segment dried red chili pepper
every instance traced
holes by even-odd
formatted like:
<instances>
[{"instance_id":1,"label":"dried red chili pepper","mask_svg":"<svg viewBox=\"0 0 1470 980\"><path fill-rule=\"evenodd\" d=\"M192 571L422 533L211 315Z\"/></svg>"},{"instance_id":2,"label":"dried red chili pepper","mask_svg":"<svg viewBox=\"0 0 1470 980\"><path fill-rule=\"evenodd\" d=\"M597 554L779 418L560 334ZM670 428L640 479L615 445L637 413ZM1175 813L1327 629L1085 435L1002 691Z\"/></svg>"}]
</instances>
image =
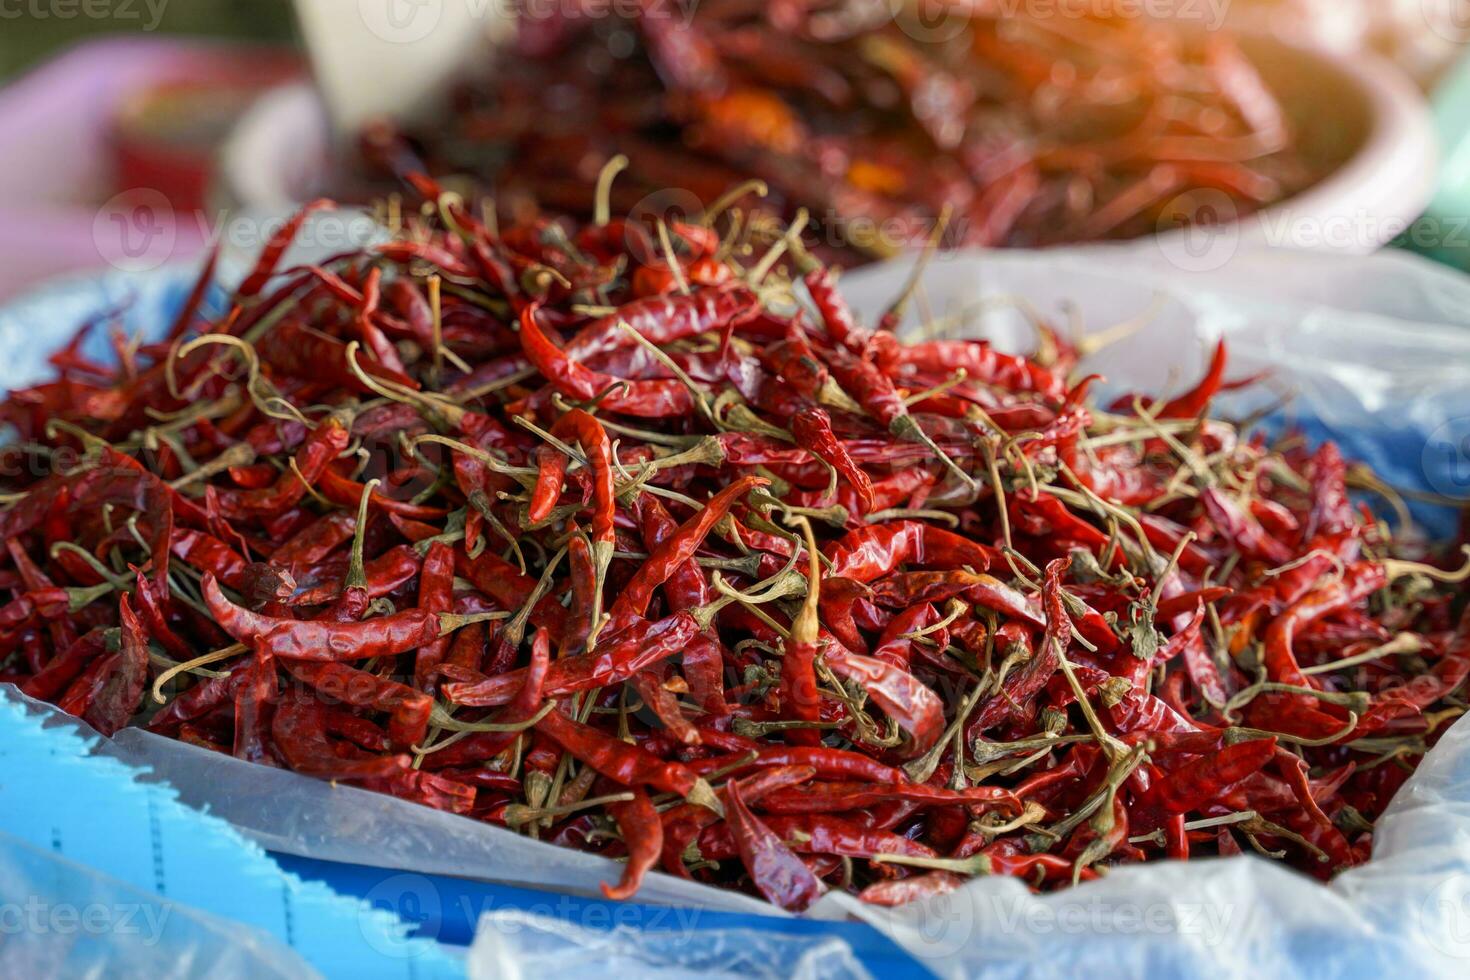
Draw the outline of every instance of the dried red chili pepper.
<instances>
[{"instance_id":1,"label":"dried red chili pepper","mask_svg":"<svg viewBox=\"0 0 1470 980\"><path fill-rule=\"evenodd\" d=\"M325 199L318 199L304 206L275 233L268 242L250 275L243 281L236 294L239 299L246 299L257 296L271 280L282 257L313 213L335 207L334 203Z\"/></svg>"},{"instance_id":2,"label":"dried red chili pepper","mask_svg":"<svg viewBox=\"0 0 1470 980\"><path fill-rule=\"evenodd\" d=\"M274 514L286 510L299 501L326 470L329 463L347 448L350 436L346 427L338 419L329 418L314 430L295 457L293 471L283 474L274 486L260 490L242 491L220 491L219 498L221 508L230 518L246 518Z\"/></svg>"},{"instance_id":3,"label":"dried red chili pepper","mask_svg":"<svg viewBox=\"0 0 1470 980\"><path fill-rule=\"evenodd\" d=\"M431 613L448 613L453 608L454 548L442 542L434 542L425 554L419 573L419 608ZM432 692L438 682L430 677L448 653L451 638L443 637L419 648L414 664L414 687Z\"/></svg>"},{"instance_id":4,"label":"dried red chili pepper","mask_svg":"<svg viewBox=\"0 0 1470 980\"><path fill-rule=\"evenodd\" d=\"M829 814L803 814L798 816L773 815L762 818L761 822L792 850L802 853L828 854L864 858L893 854L909 857L930 858L935 856L933 850L922 844L895 833L871 829ZM734 856L739 850L738 830L728 821L705 830L698 839L699 852L705 859L722 860Z\"/></svg>"},{"instance_id":5,"label":"dried red chili pepper","mask_svg":"<svg viewBox=\"0 0 1470 980\"><path fill-rule=\"evenodd\" d=\"M740 478L711 498L698 513L663 540L622 590L612 610L613 622L620 623L628 617L644 615L652 598L653 590L666 583L680 567L693 558L707 537L738 502L753 490L770 485L768 480L761 477L749 476Z\"/></svg>"},{"instance_id":6,"label":"dried red chili pepper","mask_svg":"<svg viewBox=\"0 0 1470 980\"><path fill-rule=\"evenodd\" d=\"M789 911L801 911L814 902L823 891L820 881L786 845L775 832L751 812L739 793L739 782L731 782L726 789L728 808L729 831L734 847L757 889L770 901Z\"/></svg>"},{"instance_id":7,"label":"dried red chili pepper","mask_svg":"<svg viewBox=\"0 0 1470 980\"><path fill-rule=\"evenodd\" d=\"M382 778L407 769L409 760L405 755L373 755L360 750L348 752L333 744L328 734L325 707L306 697L289 696L282 699L273 716L271 735L273 742L294 770L326 779L348 780Z\"/></svg>"},{"instance_id":8,"label":"dried red chili pepper","mask_svg":"<svg viewBox=\"0 0 1470 980\"><path fill-rule=\"evenodd\" d=\"M685 766L676 762L665 762L635 746L631 746L595 729L572 720L554 709L536 724L537 730L553 739L571 755L613 781L628 786L651 786L663 792L674 793L699 804L719 808L712 791L704 780Z\"/></svg>"},{"instance_id":9,"label":"dried red chili pepper","mask_svg":"<svg viewBox=\"0 0 1470 980\"><path fill-rule=\"evenodd\" d=\"M106 630L97 628L85 634L59 653L42 669L23 682L19 687L27 696L47 701L57 699L88 666L107 651Z\"/></svg>"},{"instance_id":10,"label":"dried red chili pepper","mask_svg":"<svg viewBox=\"0 0 1470 980\"><path fill-rule=\"evenodd\" d=\"M221 627L238 641L253 645L258 653L268 652L281 658L316 661L341 661L393 655L418 648L452 632L468 620L464 616L414 609L364 622L297 621L268 616L253 612L230 602L212 576L206 575L203 584L204 601Z\"/></svg>"},{"instance_id":11,"label":"dried red chili pepper","mask_svg":"<svg viewBox=\"0 0 1470 980\"><path fill-rule=\"evenodd\" d=\"M295 678L324 696L351 706L386 712L390 715L388 732L391 743L400 749L416 747L422 743L427 732L433 701L429 695L400 683L382 680L375 675L340 663L284 660L282 665Z\"/></svg>"},{"instance_id":12,"label":"dried red chili pepper","mask_svg":"<svg viewBox=\"0 0 1470 980\"><path fill-rule=\"evenodd\" d=\"M1265 667L1271 679L1276 682L1304 688L1313 686L1311 679L1301 673L1292 648L1296 634L1312 622L1342 609L1386 585L1388 578L1381 564L1363 563L1350 568L1342 578L1299 599L1269 625L1265 638Z\"/></svg>"},{"instance_id":13,"label":"dried red chili pepper","mask_svg":"<svg viewBox=\"0 0 1470 980\"><path fill-rule=\"evenodd\" d=\"M247 761L266 764L274 764L267 741L270 714L279 692L276 664L273 657L267 653L260 653L251 658L238 685L234 689L235 728L233 750L235 757Z\"/></svg>"},{"instance_id":14,"label":"dried red chili pepper","mask_svg":"<svg viewBox=\"0 0 1470 980\"><path fill-rule=\"evenodd\" d=\"M685 295L653 296L623 305L616 315L596 319L580 330L566 346L565 353L570 358L582 360L633 343L621 326L624 322L646 340L661 346L714 330L720 330L755 314L759 308L754 294L744 287L737 286L704 288Z\"/></svg>"},{"instance_id":15,"label":"dried red chili pepper","mask_svg":"<svg viewBox=\"0 0 1470 980\"><path fill-rule=\"evenodd\" d=\"M364 485L348 479L338 474L330 466L322 470L314 487L325 499L340 506L355 508L363 495ZM418 505L393 499L375 491L369 495L370 505L375 509L413 520L432 520L444 517L446 512L443 508Z\"/></svg>"},{"instance_id":16,"label":"dried red chili pepper","mask_svg":"<svg viewBox=\"0 0 1470 980\"><path fill-rule=\"evenodd\" d=\"M612 887L604 882L600 885L603 895L610 900L627 900L636 894L646 873L657 865L663 850L663 831L659 813L646 792L639 788L634 788L632 801L609 804L609 811L616 822L629 852L628 862L618 886Z\"/></svg>"},{"instance_id":17,"label":"dried red chili pepper","mask_svg":"<svg viewBox=\"0 0 1470 980\"><path fill-rule=\"evenodd\" d=\"M103 735L111 735L124 726L141 705L148 669L147 640L126 596L119 599L119 616L121 623L121 637L118 652L96 660L69 688L58 704L63 710L80 717Z\"/></svg>"},{"instance_id":18,"label":"dried red chili pepper","mask_svg":"<svg viewBox=\"0 0 1470 980\"><path fill-rule=\"evenodd\" d=\"M875 501L871 479L855 462L833 433L830 415L824 409L813 407L798 414L792 421L792 430L798 445L810 452L834 468L853 489L862 505L860 513L868 513L874 509Z\"/></svg>"},{"instance_id":19,"label":"dried red chili pepper","mask_svg":"<svg viewBox=\"0 0 1470 980\"><path fill-rule=\"evenodd\" d=\"M721 820L720 814L689 802L666 809L661 816L664 838L662 860L665 870L686 878L691 877L683 861L683 854L702 830ZM739 790L745 802L753 805L765 797L785 787L798 785L812 778L814 769L801 766L783 766L764 770L739 781ZM737 784L732 779L726 786L723 795L728 803L728 788Z\"/></svg>"},{"instance_id":20,"label":"dried red chili pepper","mask_svg":"<svg viewBox=\"0 0 1470 980\"><path fill-rule=\"evenodd\" d=\"M639 620L601 645L596 652L559 659L553 664L545 685L545 696L555 697L626 681L647 668L676 654L699 632L699 623L689 614L677 614L664 620L651 623ZM457 682L444 685L444 694L450 701L469 706L492 706L507 703L524 682L525 672L523 668L481 681L471 683Z\"/></svg>"},{"instance_id":21,"label":"dried red chili pepper","mask_svg":"<svg viewBox=\"0 0 1470 980\"><path fill-rule=\"evenodd\" d=\"M940 528L914 521L902 520L854 530L824 550L830 562L829 575L870 583L892 572L901 564L938 565L950 567L968 566L981 573L991 566L991 550L984 545Z\"/></svg>"},{"instance_id":22,"label":"dried red chili pepper","mask_svg":"<svg viewBox=\"0 0 1470 980\"><path fill-rule=\"evenodd\" d=\"M1168 813L1183 813L1195 810L1235 784L1262 768L1275 755L1276 742L1273 737L1228 746L1211 755L1169 773L1156 784L1155 795L1159 805Z\"/></svg>"},{"instance_id":23,"label":"dried red chili pepper","mask_svg":"<svg viewBox=\"0 0 1470 980\"><path fill-rule=\"evenodd\" d=\"M656 380L626 381L593 371L573 361L548 338L537 323L537 304L531 304L522 311L520 319L523 350L534 365L562 395L586 402L599 400L607 410L640 417L663 418L684 414L692 410L693 404L690 392L676 381Z\"/></svg>"},{"instance_id":24,"label":"dried red chili pepper","mask_svg":"<svg viewBox=\"0 0 1470 980\"><path fill-rule=\"evenodd\" d=\"M513 727L534 718L542 703L545 683L551 661L549 634L544 629L537 631L533 638L531 659L520 688L499 717L499 723ZM477 732L427 757L426 765L430 768L439 768L476 763L492 758L509 746L521 734L516 731Z\"/></svg>"},{"instance_id":25,"label":"dried red chili pepper","mask_svg":"<svg viewBox=\"0 0 1470 980\"><path fill-rule=\"evenodd\" d=\"M1191 418L1199 416L1208 408L1209 403L1222 387L1227 360L1226 342L1222 339L1217 344L1209 367L1205 376L1194 389L1166 403L1152 413L1160 419Z\"/></svg>"},{"instance_id":26,"label":"dried red chili pepper","mask_svg":"<svg viewBox=\"0 0 1470 980\"><path fill-rule=\"evenodd\" d=\"M847 783L810 783L771 794L761 804L768 813L793 814L856 811L887 801L901 800L936 806L963 805L976 814L1003 807L1018 815L1021 810L1020 801L1007 791L998 787L974 787L964 790L953 790L917 784L890 786Z\"/></svg>"}]
</instances>

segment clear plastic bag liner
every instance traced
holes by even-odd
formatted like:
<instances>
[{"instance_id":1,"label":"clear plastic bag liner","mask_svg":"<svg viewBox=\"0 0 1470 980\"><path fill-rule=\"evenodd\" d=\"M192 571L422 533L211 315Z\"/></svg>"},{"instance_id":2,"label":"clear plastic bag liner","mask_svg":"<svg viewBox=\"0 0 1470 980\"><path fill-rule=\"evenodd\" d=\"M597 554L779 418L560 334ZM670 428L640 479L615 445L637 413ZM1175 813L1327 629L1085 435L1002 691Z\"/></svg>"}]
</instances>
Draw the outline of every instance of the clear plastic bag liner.
<instances>
[{"instance_id":1,"label":"clear plastic bag liner","mask_svg":"<svg viewBox=\"0 0 1470 980\"><path fill-rule=\"evenodd\" d=\"M603 858L530 839L511 831L378 793L301 777L280 769L264 768L134 728L115 734L110 751L127 764L148 767L154 776L177 788L184 803L208 808L267 849L308 857L424 873L477 878L521 886L595 896L601 881L617 882L620 866ZM770 914L771 906L746 896L660 875L651 877L637 896L640 902Z\"/></svg>"},{"instance_id":2,"label":"clear plastic bag liner","mask_svg":"<svg viewBox=\"0 0 1470 980\"><path fill-rule=\"evenodd\" d=\"M0 936L0 976L37 978L117 975L125 968L129 976L207 980L222 980L247 976L268 980L316 976L295 953L253 929L170 902L80 864L40 849L0 830Z\"/></svg>"},{"instance_id":3,"label":"clear plastic bag liner","mask_svg":"<svg viewBox=\"0 0 1470 980\"><path fill-rule=\"evenodd\" d=\"M1214 271L1186 272L1159 247L961 254L936 257L925 274L920 303L962 335L991 336L1002 350L1030 350L1036 331L1012 301L1019 297L1065 332L1070 310L1089 333L1140 317L1138 330L1090 358L1085 368L1107 375L1111 392L1176 393L1202 375L1217 337L1229 339L1232 378L1270 370L1266 383L1220 400L1219 409L1242 414L1269 408L1288 392L1296 397L1271 420L1337 439L1348 456L1366 459L1388 483L1465 498L1470 491L1470 280L1412 257L1389 253L1363 258L1241 251ZM953 894L893 911L867 907L845 896L828 895L808 914L872 922L940 976L1163 973L1205 977L1257 974L1337 975L1387 968L1464 975L1470 953L1470 722L1447 734L1379 823L1374 860L1326 885L1261 859L1247 857L1128 868L1068 891L1037 898L1013 880L976 879ZM315 858L478 878L585 895L618 875L619 865L391 798L249 765L137 730L124 730L105 750L175 786L184 802L207 807L268 848ZM66 339L77 322L131 295L126 324L159 333L191 277L186 271L141 279L116 276L58 289L0 313L0 341L13 356L0 362L0 384L29 383L47 374L39 359ZM638 895L641 902L779 915L755 899L654 873ZM849 274L843 289L870 319L887 306L909 274L907 261ZM1447 511L1416 510L1430 537L1448 534L1454 523ZM628 933L626 954L659 963L657 949ZM487 938L480 953L502 968L503 941ZM535 928L575 939L570 926L542 923Z\"/></svg>"},{"instance_id":4,"label":"clear plastic bag liner","mask_svg":"<svg viewBox=\"0 0 1470 980\"><path fill-rule=\"evenodd\" d=\"M615 976L621 969L644 980L662 980L697 975L714 980L866 980L870 975L842 940L794 936L744 929L728 929L644 932L627 925L604 931L514 909L484 914L468 960L471 977L524 980L582 969Z\"/></svg>"},{"instance_id":5,"label":"clear plastic bag liner","mask_svg":"<svg viewBox=\"0 0 1470 980\"><path fill-rule=\"evenodd\" d=\"M141 780L144 772L111 756L112 745L82 722L21 694L12 685L0 685L0 972L0 977L137 976L186 977L363 975L410 980L447 980L464 975L463 959L432 941L415 937L395 912L291 875L223 820L182 804L171 787Z\"/></svg>"}]
</instances>

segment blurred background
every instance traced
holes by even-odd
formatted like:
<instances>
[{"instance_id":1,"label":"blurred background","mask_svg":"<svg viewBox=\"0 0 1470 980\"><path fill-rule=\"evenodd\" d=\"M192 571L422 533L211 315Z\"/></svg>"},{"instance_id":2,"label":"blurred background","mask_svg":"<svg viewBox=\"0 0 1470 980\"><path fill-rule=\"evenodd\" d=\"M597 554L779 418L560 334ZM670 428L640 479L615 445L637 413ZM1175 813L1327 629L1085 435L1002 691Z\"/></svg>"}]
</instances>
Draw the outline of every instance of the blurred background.
<instances>
[{"instance_id":1,"label":"blurred background","mask_svg":"<svg viewBox=\"0 0 1470 980\"><path fill-rule=\"evenodd\" d=\"M125 11L120 4L112 16L88 17L78 11L69 16L52 16L42 7L13 4L0 37L0 80L13 78L21 72L48 59L62 49L84 39L123 32L145 34L206 36L269 42L290 42L294 35L290 0L151 0L137 0Z\"/></svg>"},{"instance_id":2,"label":"blurred background","mask_svg":"<svg viewBox=\"0 0 1470 980\"><path fill-rule=\"evenodd\" d=\"M0 145L10 178L0 192L0 300L55 274L109 266L137 272L196 256L217 240L249 252L261 235L230 236L231 216L277 214L318 193L367 203L392 188L408 164L447 179L464 173L503 210L586 213L597 169L618 152L633 158L613 203L622 210L669 207L670 194L697 209L739 180L757 176L772 185L771 206L785 218L806 207L835 259L849 265L885 257L926 238L947 214L947 244L1034 247L1104 239L1143 240L1177 228L1240 224L1247 241L1360 253L1392 243L1470 266L1470 160L1463 151L1470 128L1470 0L998 0L965 5L963 33L949 31L949 0L831 0L765 5L723 0L668 0L676 31L691 22L734 86L714 98L699 89L701 73L661 60L658 16L607 17L602 3L447 0L19 0L0 6ZM846 225L875 216L901 231L859 241ZM503 41L502 60L491 60L491 33ZM519 7L536 12L511 28Z\"/></svg>"},{"instance_id":3,"label":"blurred background","mask_svg":"<svg viewBox=\"0 0 1470 980\"><path fill-rule=\"evenodd\" d=\"M0 33L0 79L10 78L81 39L122 32L201 36L288 43L296 37L291 0L110 0L93 7L105 16L87 16L82 4L25 2L7 5L4 33ZM1222 10L1237 21L1277 30L1308 33L1331 45L1368 44L1391 55L1422 80L1431 81L1455 55L1455 49L1470 32L1470 4L1464 0L1162 0L1147 7L1161 10L1170 5L1212 12Z\"/></svg>"}]
</instances>

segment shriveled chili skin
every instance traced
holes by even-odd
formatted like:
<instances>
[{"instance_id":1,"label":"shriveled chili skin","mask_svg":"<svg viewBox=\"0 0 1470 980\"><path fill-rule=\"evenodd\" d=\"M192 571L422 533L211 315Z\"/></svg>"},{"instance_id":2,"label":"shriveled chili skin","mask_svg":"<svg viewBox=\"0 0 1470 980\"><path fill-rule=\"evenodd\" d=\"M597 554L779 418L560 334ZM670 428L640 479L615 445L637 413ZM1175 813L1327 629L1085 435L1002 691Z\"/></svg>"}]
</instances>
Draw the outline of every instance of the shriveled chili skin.
<instances>
[{"instance_id":1,"label":"shriveled chili skin","mask_svg":"<svg viewBox=\"0 0 1470 980\"><path fill-rule=\"evenodd\" d=\"M384 680L374 675L340 663L286 661L286 670L293 676L325 696L355 707L363 707L388 712L391 717L388 732L391 743L401 749L407 749L422 743L428 727L433 701L430 695L396 682Z\"/></svg>"},{"instance_id":2,"label":"shriveled chili skin","mask_svg":"<svg viewBox=\"0 0 1470 980\"><path fill-rule=\"evenodd\" d=\"M1218 752L1172 772L1158 784L1155 792L1158 804L1171 814L1184 813L1194 810L1263 767L1275 755L1276 739L1268 738L1225 747Z\"/></svg>"},{"instance_id":3,"label":"shriveled chili skin","mask_svg":"<svg viewBox=\"0 0 1470 980\"><path fill-rule=\"evenodd\" d=\"M119 652L93 662L94 666L70 688L61 703L63 709L78 715L103 734L110 736L125 725L141 705L148 668L147 642L140 624L124 596L120 601L121 638Z\"/></svg>"},{"instance_id":4,"label":"shriveled chili skin","mask_svg":"<svg viewBox=\"0 0 1470 980\"><path fill-rule=\"evenodd\" d=\"M419 608L434 614L451 612L453 603L454 553L452 546L436 541L426 552L420 569ZM415 657L414 674L415 688L432 692L437 686L437 680L430 680L430 675L446 657L452 637L441 637L432 642L420 647Z\"/></svg>"},{"instance_id":5,"label":"shriveled chili skin","mask_svg":"<svg viewBox=\"0 0 1470 980\"><path fill-rule=\"evenodd\" d=\"M791 849L804 853L832 854L853 857L871 857L882 854L896 854L915 857L932 857L935 853L927 846L891 832L870 830L845 820L823 814L805 814L800 816L773 815L763 818L763 822ZM702 832L698 842L699 851L705 858L717 860L733 857L738 851L738 842L729 825L717 825Z\"/></svg>"},{"instance_id":6,"label":"shriveled chili skin","mask_svg":"<svg viewBox=\"0 0 1470 980\"><path fill-rule=\"evenodd\" d=\"M537 723L537 730L552 738L569 753L615 782L630 786L651 786L661 791L688 796L700 781L698 776L680 763L663 761L636 747L628 745L598 730L574 721L553 710Z\"/></svg>"},{"instance_id":7,"label":"shriveled chili skin","mask_svg":"<svg viewBox=\"0 0 1470 980\"><path fill-rule=\"evenodd\" d=\"M589 401L607 393L603 401L608 410L639 417L664 418L688 413L694 406L687 390L674 381L624 381L591 370L573 361L548 338L537 321L537 308L533 303L521 313L521 333L523 349L527 357L546 378L566 397Z\"/></svg>"},{"instance_id":8,"label":"shriveled chili skin","mask_svg":"<svg viewBox=\"0 0 1470 980\"><path fill-rule=\"evenodd\" d=\"M617 683L626 680L651 665L676 654L699 630L697 622L687 614L677 614L655 623L637 621L621 635L603 643L595 652L559 659L552 664L543 689L548 698ZM524 681L523 669L475 683L455 682L444 685L444 695L454 703L485 707L507 703Z\"/></svg>"},{"instance_id":9,"label":"shriveled chili skin","mask_svg":"<svg viewBox=\"0 0 1470 980\"><path fill-rule=\"evenodd\" d=\"M726 792L728 811L728 837L732 844L727 853L721 848L727 858L738 854L756 886L767 899L790 911L802 911L816 900L822 892L821 883L779 836L749 809L740 794L738 782L732 782ZM712 852L725 841L719 837L705 838L710 832L722 828L711 828L700 835L699 849L702 855Z\"/></svg>"},{"instance_id":10,"label":"shriveled chili skin","mask_svg":"<svg viewBox=\"0 0 1470 980\"><path fill-rule=\"evenodd\" d=\"M772 814L794 814L832 812L839 813L866 808L885 801L906 800L935 806L962 805L979 812L990 809L1004 808L1015 814L1021 811L1020 801L1004 789L997 787L975 787L965 790L950 790L917 784L897 786L854 783L808 783L801 787L785 790L767 797L763 802L763 809Z\"/></svg>"},{"instance_id":11,"label":"shriveled chili skin","mask_svg":"<svg viewBox=\"0 0 1470 980\"><path fill-rule=\"evenodd\" d=\"M218 623L237 640L254 646L256 650L287 659L322 661L357 660L406 652L437 640L441 633L438 615L425 610L415 609L365 622L333 622L284 620L252 612L229 602L212 576L206 576L203 585L205 601Z\"/></svg>"},{"instance_id":12,"label":"shriveled chili skin","mask_svg":"<svg viewBox=\"0 0 1470 980\"><path fill-rule=\"evenodd\" d=\"M719 330L737 321L755 315L759 307L753 294L743 286L702 288L687 295L653 296L624 305L616 315L597 319L583 328L565 347L567 357L581 361L603 352L632 344L633 340L621 329L620 323L626 323L645 339L662 346L712 330Z\"/></svg>"},{"instance_id":13,"label":"shriveled chili skin","mask_svg":"<svg viewBox=\"0 0 1470 980\"><path fill-rule=\"evenodd\" d=\"M905 520L875 525L853 531L829 547L826 553L831 562L827 573L863 582L870 582L885 576L904 563L917 564L968 565L978 572L985 572L991 565L991 553L987 546L933 526Z\"/></svg>"},{"instance_id":14,"label":"shriveled chili skin","mask_svg":"<svg viewBox=\"0 0 1470 980\"><path fill-rule=\"evenodd\" d=\"M257 517L277 513L290 507L305 495L310 485L320 478L330 462L347 447L351 435L337 419L329 419L314 431L298 452L294 462L300 474L292 473L283 474L274 486L260 490L246 491L229 491L220 493L220 506L227 515L242 518Z\"/></svg>"},{"instance_id":15,"label":"shriveled chili skin","mask_svg":"<svg viewBox=\"0 0 1470 980\"><path fill-rule=\"evenodd\" d=\"M816 775L824 779L861 781L866 783L893 784L908 781L901 770L885 765L859 752L821 746L792 746L768 745L705 726L700 726L703 741L731 755L692 762L693 767L704 769L720 768L742 759L748 752L754 756L748 763L733 770L740 773L751 767L771 767L794 766L811 767Z\"/></svg>"},{"instance_id":16,"label":"shriveled chili skin","mask_svg":"<svg viewBox=\"0 0 1470 980\"><path fill-rule=\"evenodd\" d=\"M609 808L628 848L629 858L621 880L616 887L601 882L600 887L605 898L612 900L627 900L636 894L646 873L657 865L663 850L663 830L659 814L647 793L635 788L633 801L611 804Z\"/></svg>"}]
</instances>

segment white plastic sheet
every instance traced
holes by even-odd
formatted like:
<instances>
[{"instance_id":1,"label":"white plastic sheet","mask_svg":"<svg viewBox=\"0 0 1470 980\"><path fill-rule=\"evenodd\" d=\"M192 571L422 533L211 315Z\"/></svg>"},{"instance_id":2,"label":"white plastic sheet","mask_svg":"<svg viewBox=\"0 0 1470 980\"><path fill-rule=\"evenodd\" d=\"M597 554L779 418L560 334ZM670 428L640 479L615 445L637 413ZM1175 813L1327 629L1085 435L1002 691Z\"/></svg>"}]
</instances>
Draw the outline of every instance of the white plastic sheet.
<instances>
[{"instance_id":1,"label":"white plastic sheet","mask_svg":"<svg viewBox=\"0 0 1470 980\"><path fill-rule=\"evenodd\" d=\"M670 980L697 975L714 980L866 980L869 976L845 942L783 935L744 929L646 933L625 925L606 932L516 910L504 910L483 916L469 962L472 977L520 980L590 969L602 975L616 975L624 969L643 980Z\"/></svg>"},{"instance_id":2,"label":"white plastic sheet","mask_svg":"<svg viewBox=\"0 0 1470 980\"><path fill-rule=\"evenodd\" d=\"M262 980L303 980L317 975L293 952L261 932L165 900L0 832L0 975L8 977L97 977L123 974L167 980L220 980L248 976Z\"/></svg>"},{"instance_id":3,"label":"white plastic sheet","mask_svg":"<svg viewBox=\"0 0 1470 980\"><path fill-rule=\"evenodd\" d=\"M937 315L989 310L966 330L994 337L1004 348L1025 349L1033 342L1031 327L1003 300L1017 295L1054 320L1073 307L1088 330L1100 330L1158 308L1138 333L1097 355L1091 365L1120 390L1179 390L1201 373L1215 337L1229 337L1234 375L1272 369L1274 392L1297 391L1290 417L1371 462L1392 483L1470 497L1470 280L1405 255L1387 254L1358 259L1291 253L1239 253L1208 263L1151 248L957 255L937 259L925 277L924 300ZM865 918L941 975L1365 975L1389 968L1431 976L1462 975L1470 968L1470 723L1461 723L1444 738L1380 823L1374 861L1326 886L1259 859L1243 858L1130 868L1070 891L1037 898L1013 881L981 879L948 896L895 911L867 908L843 896L828 896L811 915ZM251 766L131 729L119 734L110 751L176 786L185 802L208 807L271 849L315 857L493 880L584 894L618 873L614 864L390 798ZM168 321L159 306L178 296L186 276L140 280L112 279L67 287L0 314L0 341L14 357L0 361L0 383L20 384L45 374L38 362L79 320L131 293L136 301L127 322L155 331ZM490 920L473 962L482 975L496 975L547 954L525 938L550 930L571 947L614 950L620 962L711 974L732 964L703 958L704 944L685 945L685 959L670 959L666 936L625 932L595 940L564 925L536 924L513 945L493 934L503 920ZM638 898L644 902L773 914L773 910L748 898L654 874ZM852 275L845 288L862 309L881 311L908 273L902 264ZM812 966L812 976L841 976L848 963L839 951ZM1271 391L1237 396L1230 407L1247 411L1275 398ZM1445 515L1420 514L1441 533Z\"/></svg>"}]
</instances>

